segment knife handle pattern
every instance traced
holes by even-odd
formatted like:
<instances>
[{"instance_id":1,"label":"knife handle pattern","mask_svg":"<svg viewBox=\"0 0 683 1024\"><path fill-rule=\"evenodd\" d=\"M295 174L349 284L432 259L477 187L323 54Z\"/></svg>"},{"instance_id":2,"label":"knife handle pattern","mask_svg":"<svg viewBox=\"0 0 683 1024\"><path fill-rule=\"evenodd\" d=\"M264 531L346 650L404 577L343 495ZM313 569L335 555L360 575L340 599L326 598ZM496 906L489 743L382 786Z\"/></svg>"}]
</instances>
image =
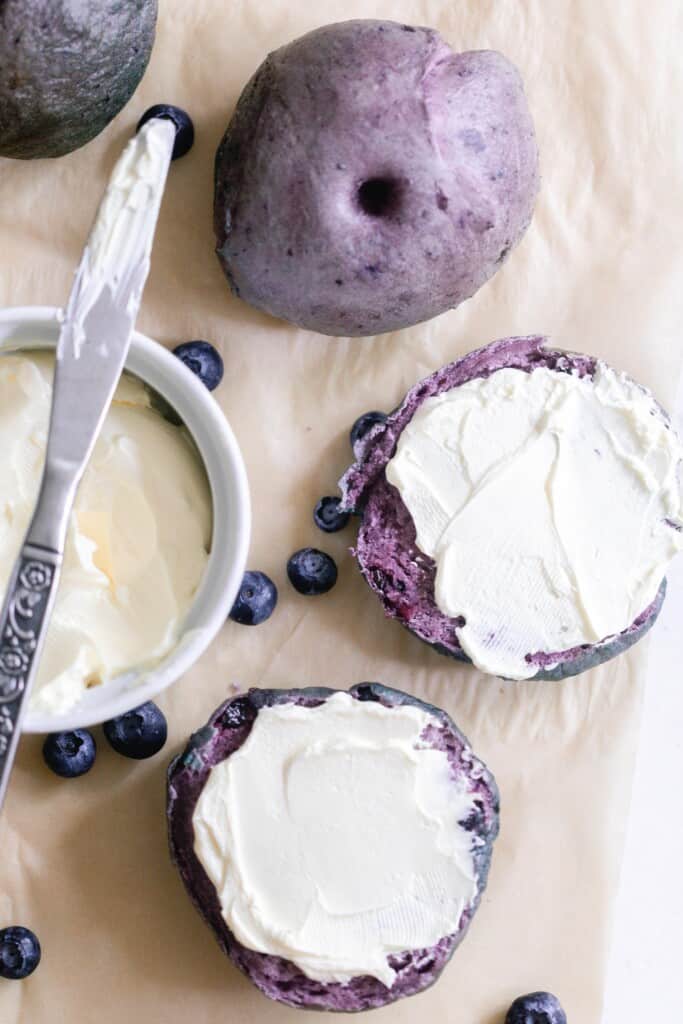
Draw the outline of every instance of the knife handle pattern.
<instances>
[{"instance_id":1,"label":"knife handle pattern","mask_svg":"<svg viewBox=\"0 0 683 1024\"><path fill-rule=\"evenodd\" d=\"M0 807L3 800L16 749L25 705L38 664L59 575L62 557L55 552L25 544L23 548L14 573L10 582L0 617Z\"/></svg>"}]
</instances>

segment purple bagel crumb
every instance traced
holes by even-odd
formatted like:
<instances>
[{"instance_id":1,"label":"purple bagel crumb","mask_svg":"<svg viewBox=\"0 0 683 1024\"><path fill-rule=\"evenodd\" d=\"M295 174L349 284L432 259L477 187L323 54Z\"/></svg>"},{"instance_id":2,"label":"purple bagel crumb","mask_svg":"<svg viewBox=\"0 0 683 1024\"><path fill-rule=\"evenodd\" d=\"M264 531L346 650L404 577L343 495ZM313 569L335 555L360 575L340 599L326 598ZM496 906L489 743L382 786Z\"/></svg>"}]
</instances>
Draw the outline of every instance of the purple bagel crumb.
<instances>
[{"instance_id":1,"label":"purple bagel crumb","mask_svg":"<svg viewBox=\"0 0 683 1024\"><path fill-rule=\"evenodd\" d=\"M456 931L428 949L406 951L389 958L397 975L391 989L372 976L356 977L346 984L317 982L307 977L291 961L245 948L233 937L222 916L216 891L194 852L193 813L211 769L243 745L261 707L289 703L311 707L321 704L336 691L322 687L294 690L252 690L221 705L205 726L191 737L184 752L170 764L168 779L168 819L171 856L197 910L212 929L222 949L267 997L294 1007L349 1012L376 1008L421 991L434 983L466 933L486 885L494 838L498 833L499 796L495 780L484 764L474 756L466 739L445 712L408 695L373 683L362 683L348 691L357 700L375 700L390 708L405 703L417 705L434 716L435 722L422 734L424 742L446 752L455 779L467 778L469 792L474 793L476 810L462 824L473 836L473 855L478 884L477 897L465 908Z\"/></svg>"},{"instance_id":2,"label":"purple bagel crumb","mask_svg":"<svg viewBox=\"0 0 683 1024\"><path fill-rule=\"evenodd\" d=\"M364 578L381 600L386 616L396 620L440 653L469 663L456 635L464 619L447 617L436 605L434 594L436 567L434 561L417 547L414 522L397 489L386 481L385 468L395 451L400 434L425 400L476 378L485 378L501 368L516 368L530 373L541 366L562 373L594 376L598 361L590 357L545 347L546 338L540 336L505 338L475 351L442 368L413 387L385 423L374 426L355 448L356 461L340 481L342 495L341 508L363 515L354 552ZM558 652L530 652L526 659L539 668L533 679L559 680L595 667L636 643L653 626L664 600L666 585L664 580L655 599L625 631L594 644L587 644Z\"/></svg>"}]
</instances>

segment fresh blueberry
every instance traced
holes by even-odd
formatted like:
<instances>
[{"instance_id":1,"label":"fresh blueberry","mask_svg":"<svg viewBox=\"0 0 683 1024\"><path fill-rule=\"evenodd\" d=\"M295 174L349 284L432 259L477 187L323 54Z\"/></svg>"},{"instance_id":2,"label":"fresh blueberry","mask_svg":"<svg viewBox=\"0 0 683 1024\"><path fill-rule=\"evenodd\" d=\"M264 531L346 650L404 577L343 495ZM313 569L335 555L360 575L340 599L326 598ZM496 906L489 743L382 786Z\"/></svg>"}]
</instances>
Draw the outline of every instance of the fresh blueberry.
<instances>
[{"instance_id":1,"label":"fresh blueberry","mask_svg":"<svg viewBox=\"0 0 683 1024\"><path fill-rule=\"evenodd\" d=\"M21 926L13 926L0 930L0 977L10 980L21 980L33 973L41 960L41 947L36 935L30 930Z\"/></svg>"},{"instance_id":2,"label":"fresh blueberry","mask_svg":"<svg viewBox=\"0 0 683 1024\"><path fill-rule=\"evenodd\" d=\"M58 775L64 778L73 778L83 775L91 769L94 763L96 754L96 746L94 738L88 730L79 729L72 731L52 733L47 736L43 745L43 755L45 762L50 769Z\"/></svg>"},{"instance_id":3,"label":"fresh blueberry","mask_svg":"<svg viewBox=\"0 0 683 1024\"><path fill-rule=\"evenodd\" d=\"M304 548L294 553L290 558L287 564L287 572L290 582L299 593L308 596L318 595L328 592L336 583L338 574L335 562L329 555L315 548Z\"/></svg>"},{"instance_id":4,"label":"fresh blueberry","mask_svg":"<svg viewBox=\"0 0 683 1024\"><path fill-rule=\"evenodd\" d=\"M348 524L350 517L350 513L345 511L340 511L340 506L341 498L334 496L325 496L320 499L316 505L313 514L315 524L323 531L327 533L331 533L336 532L342 529Z\"/></svg>"},{"instance_id":5,"label":"fresh blueberry","mask_svg":"<svg viewBox=\"0 0 683 1024\"><path fill-rule=\"evenodd\" d=\"M214 346L208 342L200 340L196 340L179 344L172 352L183 362L185 366L195 374L209 390L213 391L221 382L224 372L224 364L221 356Z\"/></svg>"},{"instance_id":6,"label":"fresh blueberry","mask_svg":"<svg viewBox=\"0 0 683 1024\"><path fill-rule=\"evenodd\" d=\"M373 426L384 423L388 418L386 414L379 411L370 411L358 417L351 428L350 435L351 448L355 448L356 444L363 439Z\"/></svg>"},{"instance_id":7,"label":"fresh blueberry","mask_svg":"<svg viewBox=\"0 0 683 1024\"><path fill-rule=\"evenodd\" d=\"M244 625L254 626L262 623L268 619L274 611L278 598L278 592L274 583L265 573L258 571L247 571L244 575L239 592L229 616L234 621Z\"/></svg>"},{"instance_id":8,"label":"fresh blueberry","mask_svg":"<svg viewBox=\"0 0 683 1024\"><path fill-rule=\"evenodd\" d=\"M567 1017L559 1002L555 996L547 992L535 992L517 998L510 1007L505 1019L505 1024L567 1024Z\"/></svg>"},{"instance_id":9,"label":"fresh blueberry","mask_svg":"<svg viewBox=\"0 0 683 1024\"><path fill-rule=\"evenodd\" d=\"M175 127L176 135L172 156L173 161L183 156L192 148L194 141L194 128L192 120L187 112L176 106L164 104L158 104L149 108L142 116L137 125L137 132L145 123L154 118L160 118L172 121Z\"/></svg>"},{"instance_id":10,"label":"fresh blueberry","mask_svg":"<svg viewBox=\"0 0 683 1024\"><path fill-rule=\"evenodd\" d=\"M124 756L139 760L148 758L159 752L167 740L167 723L164 714L157 705L149 701L103 724L104 735L115 751Z\"/></svg>"}]
</instances>

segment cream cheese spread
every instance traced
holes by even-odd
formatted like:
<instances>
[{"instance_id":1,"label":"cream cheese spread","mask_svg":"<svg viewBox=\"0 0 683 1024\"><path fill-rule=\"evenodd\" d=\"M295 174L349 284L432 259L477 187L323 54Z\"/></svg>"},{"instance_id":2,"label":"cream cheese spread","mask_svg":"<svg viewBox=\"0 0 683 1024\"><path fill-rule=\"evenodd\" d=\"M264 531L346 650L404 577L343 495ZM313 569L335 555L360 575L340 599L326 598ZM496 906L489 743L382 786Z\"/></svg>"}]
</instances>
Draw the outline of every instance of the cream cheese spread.
<instances>
[{"instance_id":1,"label":"cream cheese spread","mask_svg":"<svg viewBox=\"0 0 683 1024\"><path fill-rule=\"evenodd\" d=\"M121 380L79 489L70 523L63 572L30 705L33 709L61 714L76 704L85 690L127 670L153 664L172 650L205 568L211 535L211 496L203 467L187 435L151 408L149 395L140 381L125 375ZM54 358L46 352L0 356L0 434L4 454L0 462L0 575L3 593L35 505L46 449Z\"/></svg>"},{"instance_id":2,"label":"cream cheese spread","mask_svg":"<svg viewBox=\"0 0 683 1024\"><path fill-rule=\"evenodd\" d=\"M150 222L156 221L165 183L176 133L174 124L169 119L153 119L145 124L126 146L114 169L99 207L96 220L88 243L89 265L91 272L109 281L117 281L117 275L136 265L142 254L148 261L153 237L149 229Z\"/></svg>"},{"instance_id":3,"label":"cream cheese spread","mask_svg":"<svg viewBox=\"0 0 683 1024\"><path fill-rule=\"evenodd\" d=\"M562 652L579 645L595 643L624 630L653 602L669 561L683 545L680 528L681 502L677 471L683 451L652 396L625 376L600 363L593 379L539 368L530 373L508 367L424 401L403 431L386 470L387 480L397 488L415 524L418 547L436 562L435 601L445 616L465 618L457 636L463 649L479 669L513 679L529 678L538 670L525 656L537 652Z\"/></svg>"},{"instance_id":4,"label":"cream cheese spread","mask_svg":"<svg viewBox=\"0 0 683 1024\"><path fill-rule=\"evenodd\" d=\"M119 330L128 333L135 319L143 286L148 274L152 241L175 138L175 127L169 120L152 119L129 141L113 170L100 206L78 270L65 315L65 322L56 356L61 359L65 351L71 351L77 359L86 341L86 321L105 291L110 291L112 302L109 316L124 317Z\"/></svg>"},{"instance_id":5,"label":"cream cheese spread","mask_svg":"<svg viewBox=\"0 0 683 1024\"><path fill-rule=\"evenodd\" d=\"M358 975L371 975L390 987L396 974L386 958L403 951L428 947L457 930L462 913L478 892L469 833L459 824L473 809L473 797L453 779L446 753L431 748L420 738L434 718L420 708L406 705L389 709L375 702L361 702L340 691L314 709L288 704L262 708L245 743L234 753L212 769L194 811L195 852L217 891L224 919L237 940L247 948L291 960L310 978L324 982L346 982Z\"/></svg>"}]
</instances>

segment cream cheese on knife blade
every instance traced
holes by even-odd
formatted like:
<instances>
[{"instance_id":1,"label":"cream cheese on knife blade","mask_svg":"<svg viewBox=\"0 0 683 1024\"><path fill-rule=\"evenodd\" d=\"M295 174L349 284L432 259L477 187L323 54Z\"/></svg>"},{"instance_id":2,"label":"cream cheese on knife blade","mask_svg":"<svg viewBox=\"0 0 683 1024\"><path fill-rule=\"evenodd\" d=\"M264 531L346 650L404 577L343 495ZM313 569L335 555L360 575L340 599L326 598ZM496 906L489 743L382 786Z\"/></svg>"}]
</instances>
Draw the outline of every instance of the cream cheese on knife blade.
<instances>
[{"instance_id":1,"label":"cream cheese on knife blade","mask_svg":"<svg viewBox=\"0 0 683 1024\"><path fill-rule=\"evenodd\" d=\"M98 210L95 222L78 271L66 315L71 324L70 340L77 358L85 339L85 320L104 288L123 294L128 290L130 301L135 307L148 272L153 235L149 226L156 222L168 168L175 127L170 120L154 119L144 125L128 143L114 168Z\"/></svg>"}]
</instances>

